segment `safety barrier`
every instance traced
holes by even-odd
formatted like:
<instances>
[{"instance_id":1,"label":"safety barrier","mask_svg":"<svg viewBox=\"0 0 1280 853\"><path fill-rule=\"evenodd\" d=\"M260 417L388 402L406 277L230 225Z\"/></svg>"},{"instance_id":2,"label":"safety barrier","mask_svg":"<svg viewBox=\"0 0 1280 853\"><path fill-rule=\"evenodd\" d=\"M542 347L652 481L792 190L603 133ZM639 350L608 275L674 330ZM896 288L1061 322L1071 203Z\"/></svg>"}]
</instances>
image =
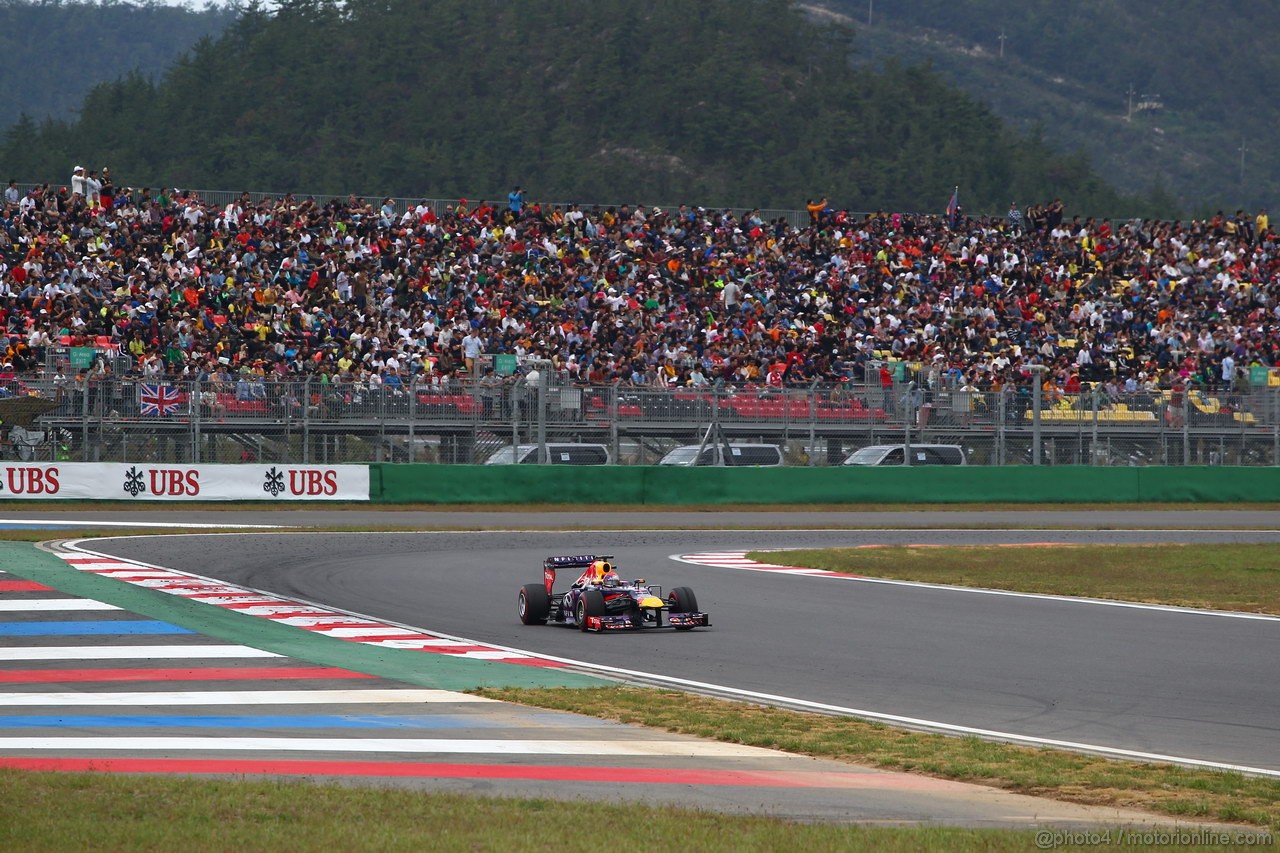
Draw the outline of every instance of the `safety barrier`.
<instances>
[{"instance_id":1,"label":"safety barrier","mask_svg":"<svg viewBox=\"0 0 1280 853\"><path fill-rule=\"evenodd\" d=\"M62 463L0 464L0 499L69 499L147 501L229 500L234 501L370 501L389 504L466 504L688 505L988 503L1111 503L1130 502L1207 503L1280 501L1280 469L1236 466L1148 467L1033 466L799 467L764 468L640 466L380 464L323 466L231 465L149 465Z\"/></svg>"},{"instance_id":2,"label":"safety barrier","mask_svg":"<svg viewBox=\"0 0 1280 853\"><path fill-rule=\"evenodd\" d=\"M970 466L783 468L532 466L481 466L425 464L371 465L371 499L383 503L470 504L526 504L530 503L646 505L997 503L1252 502L1280 501L1280 469L1226 466L1101 468L1085 466Z\"/></svg>"}]
</instances>

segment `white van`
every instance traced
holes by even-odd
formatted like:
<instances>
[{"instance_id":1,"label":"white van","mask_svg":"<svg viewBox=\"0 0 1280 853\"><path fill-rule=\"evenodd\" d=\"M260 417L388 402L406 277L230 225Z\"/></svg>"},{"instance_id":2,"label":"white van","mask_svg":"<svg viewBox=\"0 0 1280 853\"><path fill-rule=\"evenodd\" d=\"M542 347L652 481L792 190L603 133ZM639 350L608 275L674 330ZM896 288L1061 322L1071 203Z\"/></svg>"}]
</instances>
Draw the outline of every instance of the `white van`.
<instances>
[{"instance_id":1,"label":"white van","mask_svg":"<svg viewBox=\"0 0 1280 853\"><path fill-rule=\"evenodd\" d=\"M607 447L602 444L564 443L553 443L549 442L545 445L546 455L543 460L544 464L605 465L611 463L611 456ZM535 444L523 444L515 447L509 446L500 448L485 461L485 465L535 464L539 462L539 447Z\"/></svg>"},{"instance_id":2,"label":"white van","mask_svg":"<svg viewBox=\"0 0 1280 853\"><path fill-rule=\"evenodd\" d=\"M910 444L910 465L964 465L968 463L963 447L956 445L926 444ZM907 445L873 445L856 450L844 460L843 465L905 465Z\"/></svg>"},{"instance_id":3,"label":"white van","mask_svg":"<svg viewBox=\"0 0 1280 853\"><path fill-rule=\"evenodd\" d=\"M784 464L782 452L778 446L769 444L731 444L727 449L721 444L706 444L699 453L699 445L689 445L677 447L668 452L657 464L665 466L759 466L767 467L780 466Z\"/></svg>"}]
</instances>

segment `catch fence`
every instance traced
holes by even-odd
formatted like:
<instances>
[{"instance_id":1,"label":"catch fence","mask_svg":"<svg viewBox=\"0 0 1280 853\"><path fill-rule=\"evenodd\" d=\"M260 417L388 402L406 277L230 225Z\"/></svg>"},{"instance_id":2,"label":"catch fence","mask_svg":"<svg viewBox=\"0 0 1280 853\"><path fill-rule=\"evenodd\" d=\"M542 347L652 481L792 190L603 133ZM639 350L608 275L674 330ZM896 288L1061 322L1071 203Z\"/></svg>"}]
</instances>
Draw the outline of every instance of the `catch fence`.
<instances>
[{"instance_id":1,"label":"catch fence","mask_svg":"<svg viewBox=\"0 0 1280 853\"><path fill-rule=\"evenodd\" d=\"M814 384L803 387L739 388L721 385L680 389L578 384L516 376L477 382L366 384L244 376L229 382L171 381L82 373L71 379L48 373L0 380L0 417L4 422L2 453L8 459L51 461L224 463L263 461L300 464L387 462L483 463L502 447L572 442L604 445L614 465L656 464L674 446L763 442L781 447L785 465L838 466L856 449L874 445L959 445L972 465L1276 465L1280 460L1280 388L1267 384L1244 390L1145 391L1109 395L1099 386L1078 394L1040 393L1033 387L990 392L954 387L931 389L913 382ZM905 464L930 461L920 453L905 453Z\"/></svg>"}]
</instances>

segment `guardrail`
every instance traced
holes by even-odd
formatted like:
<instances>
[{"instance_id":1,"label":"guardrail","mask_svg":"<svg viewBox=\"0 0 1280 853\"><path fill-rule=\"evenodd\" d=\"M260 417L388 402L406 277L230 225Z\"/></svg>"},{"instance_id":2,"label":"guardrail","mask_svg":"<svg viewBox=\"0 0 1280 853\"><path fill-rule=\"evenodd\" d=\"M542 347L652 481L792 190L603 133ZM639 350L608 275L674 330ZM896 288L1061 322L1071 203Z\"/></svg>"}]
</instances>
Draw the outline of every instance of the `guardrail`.
<instances>
[{"instance_id":1,"label":"guardrail","mask_svg":"<svg viewBox=\"0 0 1280 853\"><path fill-rule=\"evenodd\" d=\"M768 442L782 447L786 464L814 467L840 464L851 451L869 445L953 444L963 447L968 464L1121 465L1275 465L1280 459L1280 388L1262 385L1249 391L1142 392L1109 396L1096 389L1080 394L1038 394L1010 387L1000 392L921 388L910 382L768 387L713 386L677 389L526 381L524 377L448 383L391 381L380 385L243 376L225 383L85 375L76 381L47 375L0 378L0 417L5 423L0 455L23 460L106 462L205 462L271 461L290 464L388 462L482 463L503 446L568 442L603 443L618 464L655 464L674 446L718 442Z\"/></svg>"}]
</instances>

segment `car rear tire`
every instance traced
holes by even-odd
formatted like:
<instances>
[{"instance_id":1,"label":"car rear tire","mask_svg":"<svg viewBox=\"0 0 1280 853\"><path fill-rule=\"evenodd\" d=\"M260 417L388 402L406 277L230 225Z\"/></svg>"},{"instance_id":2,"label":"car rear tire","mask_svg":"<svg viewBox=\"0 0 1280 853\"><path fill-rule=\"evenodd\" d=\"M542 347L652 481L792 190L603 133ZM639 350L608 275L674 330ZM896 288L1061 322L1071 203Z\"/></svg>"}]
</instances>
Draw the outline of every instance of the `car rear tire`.
<instances>
[{"instance_id":1,"label":"car rear tire","mask_svg":"<svg viewBox=\"0 0 1280 853\"><path fill-rule=\"evenodd\" d=\"M550 598L543 586L539 584L528 584L522 587L518 595L518 614L521 622L526 625L537 625L546 624L550 610Z\"/></svg>"},{"instance_id":2,"label":"car rear tire","mask_svg":"<svg viewBox=\"0 0 1280 853\"><path fill-rule=\"evenodd\" d=\"M668 599L671 613L683 613L698 612L697 598L691 588L685 587L675 587L669 594ZM692 626L673 626L678 630L691 630Z\"/></svg>"},{"instance_id":3,"label":"car rear tire","mask_svg":"<svg viewBox=\"0 0 1280 853\"><path fill-rule=\"evenodd\" d=\"M606 607L602 593L598 590L588 589L582 593L578 601L576 614L580 630L587 631L587 619L591 617L602 617L606 615Z\"/></svg>"}]
</instances>

